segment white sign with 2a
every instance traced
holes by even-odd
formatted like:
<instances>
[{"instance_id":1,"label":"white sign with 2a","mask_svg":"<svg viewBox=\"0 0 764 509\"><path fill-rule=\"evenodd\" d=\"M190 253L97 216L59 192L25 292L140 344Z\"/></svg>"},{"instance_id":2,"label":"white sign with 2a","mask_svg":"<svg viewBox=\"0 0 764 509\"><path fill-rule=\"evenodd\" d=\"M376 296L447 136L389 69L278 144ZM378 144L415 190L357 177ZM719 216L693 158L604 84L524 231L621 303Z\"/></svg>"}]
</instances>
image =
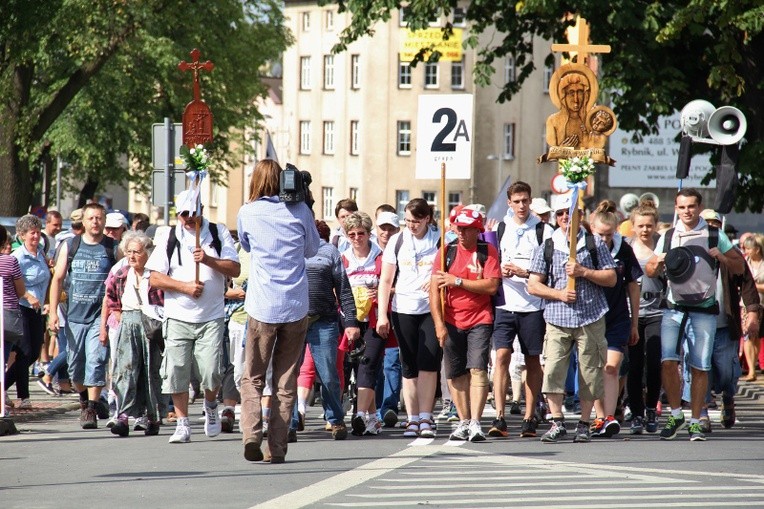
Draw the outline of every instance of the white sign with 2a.
<instances>
[{"instance_id":1,"label":"white sign with 2a","mask_svg":"<svg viewBox=\"0 0 764 509\"><path fill-rule=\"evenodd\" d=\"M417 140L416 179L439 179L441 175L441 164L446 163L446 179L469 179L471 175L472 141L473 135L473 94L444 95L436 94L424 94L419 97L419 107L417 123Z\"/></svg>"}]
</instances>

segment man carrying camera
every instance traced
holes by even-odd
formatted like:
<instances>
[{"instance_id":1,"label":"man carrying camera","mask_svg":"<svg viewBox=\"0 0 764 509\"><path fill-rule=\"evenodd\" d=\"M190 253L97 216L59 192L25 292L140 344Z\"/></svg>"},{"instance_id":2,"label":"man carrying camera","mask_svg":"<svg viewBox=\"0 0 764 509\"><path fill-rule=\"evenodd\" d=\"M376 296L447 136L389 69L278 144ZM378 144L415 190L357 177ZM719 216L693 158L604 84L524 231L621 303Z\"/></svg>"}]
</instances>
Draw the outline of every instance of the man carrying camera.
<instances>
[{"instance_id":1,"label":"man carrying camera","mask_svg":"<svg viewBox=\"0 0 764 509\"><path fill-rule=\"evenodd\" d=\"M245 308L249 316L241 390L242 406L241 425L244 447L244 457L249 461L284 462L287 451L288 427L295 401L300 357L304 349L308 324L309 292L305 260L316 255L319 245L319 237L312 212L304 200L309 199L310 194L299 181L303 177L293 166L285 176L277 162L266 159L258 162L252 175L250 183L249 201L240 209L237 220L239 236L242 246L250 254L251 264ZM268 449L263 453L261 446L263 436L261 401L266 371L272 358L274 391L271 400L272 411L269 422ZM281 183L288 184L288 189L282 189Z\"/></svg>"}]
</instances>

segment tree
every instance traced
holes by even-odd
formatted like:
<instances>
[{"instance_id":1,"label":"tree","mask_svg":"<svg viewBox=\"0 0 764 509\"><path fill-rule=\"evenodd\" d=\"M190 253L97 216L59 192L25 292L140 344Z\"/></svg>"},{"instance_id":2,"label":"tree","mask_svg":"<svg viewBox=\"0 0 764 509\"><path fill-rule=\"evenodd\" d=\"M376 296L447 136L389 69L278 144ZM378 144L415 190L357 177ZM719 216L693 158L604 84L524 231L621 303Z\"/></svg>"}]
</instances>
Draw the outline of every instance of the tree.
<instances>
[{"instance_id":1,"label":"tree","mask_svg":"<svg viewBox=\"0 0 764 509\"><path fill-rule=\"evenodd\" d=\"M604 71L600 89L609 93L622 128L647 134L659 116L671 114L693 99L704 98L717 106L730 105L740 108L748 119L747 143L741 151L738 165L741 181L735 209L761 211L764 206L764 173L761 163L764 158L764 66L760 63L764 50L764 4L759 0L673 0L655 1L633 0L582 0L578 2L555 0L476 0L469 3L465 14L471 30L464 45L478 49L479 61L474 69L477 84L486 85L494 71L492 62L508 54L513 54L519 71L516 81L507 84L498 97L499 101L509 100L534 68L532 58L533 34L548 40L563 41L566 15L575 14L590 20L592 42L611 45L611 53L600 56ZM375 23L389 21L391 9L400 9L403 3L386 0L338 0L339 8L351 12L352 22L342 33L334 51L341 51L358 38L373 34ZM413 0L405 6L409 28L426 28L431 20L442 14L448 19L458 4L457 0ZM504 36L491 38L489 45L479 46L477 35L494 28ZM447 23L443 30L444 38L450 36L452 27ZM422 61L426 48L422 49L415 60Z\"/></svg>"},{"instance_id":2,"label":"tree","mask_svg":"<svg viewBox=\"0 0 764 509\"><path fill-rule=\"evenodd\" d=\"M176 68L194 46L202 50L202 58L212 60L216 66L211 76L202 75L203 98L213 110L215 125L214 157L222 163L235 163L242 156L229 150L231 139L260 119L253 100L266 92L259 71L271 60L276 59L291 41L279 3L273 0L219 0L200 2L177 0L48 0L41 2L6 0L0 20L0 188L7 192L0 202L0 215L18 215L27 212L40 181L40 162L60 154L70 165L67 180L84 182L91 190L107 182L124 182L129 178L146 186L150 168L151 124L167 116L179 121L185 104L191 99L191 77ZM138 172L128 177L126 157L137 163ZM213 178L222 179L220 166Z\"/></svg>"}]
</instances>

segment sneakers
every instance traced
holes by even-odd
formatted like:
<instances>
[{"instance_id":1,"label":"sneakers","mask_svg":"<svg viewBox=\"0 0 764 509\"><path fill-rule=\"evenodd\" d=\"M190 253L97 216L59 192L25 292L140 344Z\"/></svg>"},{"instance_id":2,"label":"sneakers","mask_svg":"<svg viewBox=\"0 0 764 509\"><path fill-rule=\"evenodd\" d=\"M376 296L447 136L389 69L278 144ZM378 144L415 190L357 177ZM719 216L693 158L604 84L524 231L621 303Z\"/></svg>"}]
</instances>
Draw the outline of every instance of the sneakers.
<instances>
[{"instance_id":1,"label":"sneakers","mask_svg":"<svg viewBox=\"0 0 764 509\"><path fill-rule=\"evenodd\" d=\"M633 416L631 423L630 430L630 434L635 435L641 435L644 430L643 418L640 416Z\"/></svg>"},{"instance_id":2,"label":"sneakers","mask_svg":"<svg viewBox=\"0 0 764 509\"><path fill-rule=\"evenodd\" d=\"M397 413L392 409L387 409L384 414L383 419L384 427L391 428L395 427L398 421Z\"/></svg>"},{"instance_id":3,"label":"sneakers","mask_svg":"<svg viewBox=\"0 0 764 509\"><path fill-rule=\"evenodd\" d=\"M351 429L352 429L351 433L355 436L363 436L366 431L366 421L364 417L360 415L356 414L351 420Z\"/></svg>"},{"instance_id":4,"label":"sneakers","mask_svg":"<svg viewBox=\"0 0 764 509\"><path fill-rule=\"evenodd\" d=\"M605 418L600 418L598 417L593 420L590 426L590 433L592 437L597 437L604 436L603 434L605 427L605 422L606 422Z\"/></svg>"},{"instance_id":5,"label":"sneakers","mask_svg":"<svg viewBox=\"0 0 764 509\"><path fill-rule=\"evenodd\" d=\"M168 442L171 444L180 443L190 443L191 430L190 426L178 424L173 435L170 438Z\"/></svg>"},{"instance_id":6,"label":"sneakers","mask_svg":"<svg viewBox=\"0 0 764 509\"><path fill-rule=\"evenodd\" d=\"M498 416L492 423L492 425L488 433L488 436L493 437L507 437L509 433L508 432L507 425L505 420L503 416Z\"/></svg>"},{"instance_id":7,"label":"sneakers","mask_svg":"<svg viewBox=\"0 0 764 509\"><path fill-rule=\"evenodd\" d=\"M418 421L408 421L405 430L403 434L404 437L417 437L419 434L419 425Z\"/></svg>"},{"instance_id":8,"label":"sneakers","mask_svg":"<svg viewBox=\"0 0 764 509\"><path fill-rule=\"evenodd\" d=\"M214 408L210 407L205 404L204 406L205 410L205 415L204 430L206 437L214 437L220 434L222 428L220 419L218 415L217 404Z\"/></svg>"},{"instance_id":9,"label":"sneakers","mask_svg":"<svg viewBox=\"0 0 764 509\"><path fill-rule=\"evenodd\" d=\"M140 416L135 419L133 430L134 431L145 431L147 428L148 424L148 420L146 416Z\"/></svg>"},{"instance_id":10,"label":"sneakers","mask_svg":"<svg viewBox=\"0 0 764 509\"><path fill-rule=\"evenodd\" d=\"M235 412L233 408L229 407L225 407L220 413L221 431L227 433L232 433L234 429L235 417Z\"/></svg>"},{"instance_id":11,"label":"sneakers","mask_svg":"<svg viewBox=\"0 0 764 509\"><path fill-rule=\"evenodd\" d=\"M437 419L446 419L448 416L449 411L453 403L449 400L447 399L443 401L443 405L441 410L437 417Z\"/></svg>"},{"instance_id":12,"label":"sneakers","mask_svg":"<svg viewBox=\"0 0 764 509\"><path fill-rule=\"evenodd\" d=\"M116 415L112 415L106 423L106 428L109 429L113 428L116 425L118 416L115 414Z\"/></svg>"},{"instance_id":13,"label":"sneakers","mask_svg":"<svg viewBox=\"0 0 764 509\"><path fill-rule=\"evenodd\" d=\"M735 403L733 398L723 398L723 401L720 419L723 427L728 429L733 427L736 421Z\"/></svg>"},{"instance_id":14,"label":"sneakers","mask_svg":"<svg viewBox=\"0 0 764 509\"><path fill-rule=\"evenodd\" d=\"M80 423L82 429L97 429L97 414L95 409L89 406L86 408L81 410Z\"/></svg>"},{"instance_id":15,"label":"sneakers","mask_svg":"<svg viewBox=\"0 0 764 509\"><path fill-rule=\"evenodd\" d=\"M687 423L683 414L681 418L677 418L672 415L669 415L666 425L660 433L660 438L664 440L671 440L676 437L678 432L686 427Z\"/></svg>"},{"instance_id":16,"label":"sneakers","mask_svg":"<svg viewBox=\"0 0 764 509\"><path fill-rule=\"evenodd\" d=\"M712 428L710 419L708 415L704 415L699 418L700 423L700 427L701 431L705 434L708 434L712 432Z\"/></svg>"},{"instance_id":17,"label":"sneakers","mask_svg":"<svg viewBox=\"0 0 764 509\"><path fill-rule=\"evenodd\" d=\"M61 395L60 391L56 390L51 383L44 382L42 378L37 380L38 386L45 392L49 395L54 396L59 396Z\"/></svg>"},{"instance_id":18,"label":"sneakers","mask_svg":"<svg viewBox=\"0 0 764 509\"><path fill-rule=\"evenodd\" d=\"M382 425L375 415L368 417L365 428L364 435L377 435L381 434L382 430Z\"/></svg>"},{"instance_id":19,"label":"sneakers","mask_svg":"<svg viewBox=\"0 0 764 509\"><path fill-rule=\"evenodd\" d=\"M583 421L579 421L576 427L576 431L574 435L573 441L579 443L590 442L591 438L591 434L589 424Z\"/></svg>"},{"instance_id":20,"label":"sneakers","mask_svg":"<svg viewBox=\"0 0 764 509\"><path fill-rule=\"evenodd\" d=\"M128 416L125 414L119 414L114 425L111 428L111 433L118 436L122 437L126 437L129 435L130 427L129 429Z\"/></svg>"},{"instance_id":21,"label":"sneakers","mask_svg":"<svg viewBox=\"0 0 764 509\"><path fill-rule=\"evenodd\" d=\"M449 440L453 440L464 441L468 440L470 433L469 425L469 421L460 421L449 437Z\"/></svg>"},{"instance_id":22,"label":"sneakers","mask_svg":"<svg viewBox=\"0 0 764 509\"><path fill-rule=\"evenodd\" d=\"M520 437L536 437L537 433L538 421L535 416L530 419L523 419L521 427Z\"/></svg>"},{"instance_id":23,"label":"sneakers","mask_svg":"<svg viewBox=\"0 0 764 509\"><path fill-rule=\"evenodd\" d=\"M688 430L689 431L690 441L705 441L706 437L703 431L700 423L691 423Z\"/></svg>"},{"instance_id":24,"label":"sneakers","mask_svg":"<svg viewBox=\"0 0 764 509\"><path fill-rule=\"evenodd\" d=\"M535 411L535 416L538 422L547 422L550 420L546 417L549 413L549 409L545 401L541 397L537 405Z\"/></svg>"},{"instance_id":25,"label":"sneakers","mask_svg":"<svg viewBox=\"0 0 764 509\"><path fill-rule=\"evenodd\" d=\"M155 436L159 434L160 424L159 422L155 421L147 421L147 425L145 430L144 433L145 436Z\"/></svg>"},{"instance_id":26,"label":"sneakers","mask_svg":"<svg viewBox=\"0 0 764 509\"><path fill-rule=\"evenodd\" d=\"M244 458L248 461L254 462L259 461L263 461L264 457L263 453L260 447L257 443L252 441L244 443Z\"/></svg>"},{"instance_id":27,"label":"sneakers","mask_svg":"<svg viewBox=\"0 0 764 509\"><path fill-rule=\"evenodd\" d=\"M347 429L345 423L341 422L342 423L331 425L332 436L334 440L345 440L347 437Z\"/></svg>"},{"instance_id":28,"label":"sneakers","mask_svg":"<svg viewBox=\"0 0 764 509\"><path fill-rule=\"evenodd\" d=\"M32 405L30 399L28 398L24 398L20 400L20 403L17 408L20 409L32 409Z\"/></svg>"},{"instance_id":29,"label":"sneakers","mask_svg":"<svg viewBox=\"0 0 764 509\"><path fill-rule=\"evenodd\" d=\"M649 433L653 433L657 432L658 428L658 422L656 409L646 408L645 430Z\"/></svg>"},{"instance_id":30,"label":"sneakers","mask_svg":"<svg viewBox=\"0 0 764 509\"><path fill-rule=\"evenodd\" d=\"M567 436L567 430L564 421L560 420L553 420L550 429L541 437L541 441L547 443L555 443L559 440Z\"/></svg>"},{"instance_id":31,"label":"sneakers","mask_svg":"<svg viewBox=\"0 0 764 509\"><path fill-rule=\"evenodd\" d=\"M521 410L519 401L512 401L510 404L509 413L512 415L519 415L521 414Z\"/></svg>"},{"instance_id":32,"label":"sneakers","mask_svg":"<svg viewBox=\"0 0 764 509\"><path fill-rule=\"evenodd\" d=\"M606 417L604 425L604 429L600 436L608 438L618 434L620 431L620 423L611 415Z\"/></svg>"},{"instance_id":33,"label":"sneakers","mask_svg":"<svg viewBox=\"0 0 764 509\"><path fill-rule=\"evenodd\" d=\"M447 414L447 422L459 422L459 418L457 410L454 403L451 403Z\"/></svg>"},{"instance_id":34,"label":"sneakers","mask_svg":"<svg viewBox=\"0 0 764 509\"><path fill-rule=\"evenodd\" d=\"M474 419L469 422L468 433L468 440L471 442L481 442L486 440L486 437L482 431L481 426L479 421Z\"/></svg>"},{"instance_id":35,"label":"sneakers","mask_svg":"<svg viewBox=\"0 0 764 509\"><path fill-rule=\"evenodd\" d=\"M108 402L101 398L95 402L95 408L98 419L108 419L110 415L109 412L109 406ZM115 412L116 414L116 409Z\"/></svg>"},{"instance_id":36,"label":"sneakers","mask_svg":"<svg viewBox=\"0 0 764 509\"><path fill-rule=\"evenodd\" d=\"M288 432L288 443L296 443L297 441L297 431L294 429L289 429Z\"/></svg>"},{"instance_id":37,"label":"sneakers","mask_svg":"<svg viewBox=\"0 0 764 509\"><path fill-rule=\"evenodd\" d=\"M419 436L425 438L435 438L435 431L433 425L435 424L429 419L420 419L419 424Z\"/></svg>"}]
</instances>

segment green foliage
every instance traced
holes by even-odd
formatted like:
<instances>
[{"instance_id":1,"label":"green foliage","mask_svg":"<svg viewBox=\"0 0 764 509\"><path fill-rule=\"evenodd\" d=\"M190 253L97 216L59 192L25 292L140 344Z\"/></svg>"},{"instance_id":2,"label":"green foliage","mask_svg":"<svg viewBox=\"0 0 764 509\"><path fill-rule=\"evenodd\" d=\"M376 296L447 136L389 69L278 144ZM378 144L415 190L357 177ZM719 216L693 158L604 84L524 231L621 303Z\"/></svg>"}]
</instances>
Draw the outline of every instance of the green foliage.
<instances>
[{"instance_id":1,"label":"green foliage","mask_svg":"<svg viewBox=\"0 0 764 509\"><path fill-rule=\"evenodd\" d=\"M102 183L128 180L125 155L138 165L138 173L129 177L144 188L150 184L151 158L151 124L168 117L179 123L186 103L192 99L192 73L178 70L180 60L190 61L189 50L199 47L202 60L211 60L216 65L212 73L200 72L202 97L214 114L214 142L210 148L216 165L210 168L213 181L224 181L224 163L237 164L244 154L230 152L231 137L241 136L241 129L260 120L254 100L268 91L261 81L261 70L272 60L277 60L293 38L285 26L280 3L274 0L211 0L199 3L180 0L47 0L40 2L5 0L0 25L0 164L7 164L20 174L20 193L28 192L29 169L46 147L72 165L65 177L68 181L90 179ZM14 149L19 163L13 161Z\"/></svg>"},{"instance_id":2,"label":"green foliage","mask_svg":"<svg viewBox=\"0 0 764 509\"><path fill-rule=\"evenodd\" d=\"M612 98L621 128L648 133L659 117L680 109L690 100L703 98L718 106L731 105L740 108L748 119L747 143L741 152L738 168L742 181L735 208L760 211L764 206L764 173L760 163L764 149L764 69L760 63L764 51L764 4L759 0L582 0L575 2L560 0L474 0L468 4L466 15L470 30L464 41L465 47L479 48L473 77L478 85L488 84L494 72L494 62L508 54L514 55L518 71L516 81L507 84L496 99L502 102L512 98L535 67L532 57L534 35L547 40L563 41L565 25L562 21L568 13L580 15L590 21L592 43L611 45L611 53L600 56L604 71L600 88ZM337 0L339 7L352 13L352 22L343 32L334 50L341 51L357 38L373 35L375 24L388 20L391 12L401 8L403 3L389 0ZM406 4L410 28L422 27L438 15L450 13L457 4L456 0L412 0ZM495 28L499 33L482 46L478 44L477 34L492 32Z\"/></svg>"}]
</instances>

